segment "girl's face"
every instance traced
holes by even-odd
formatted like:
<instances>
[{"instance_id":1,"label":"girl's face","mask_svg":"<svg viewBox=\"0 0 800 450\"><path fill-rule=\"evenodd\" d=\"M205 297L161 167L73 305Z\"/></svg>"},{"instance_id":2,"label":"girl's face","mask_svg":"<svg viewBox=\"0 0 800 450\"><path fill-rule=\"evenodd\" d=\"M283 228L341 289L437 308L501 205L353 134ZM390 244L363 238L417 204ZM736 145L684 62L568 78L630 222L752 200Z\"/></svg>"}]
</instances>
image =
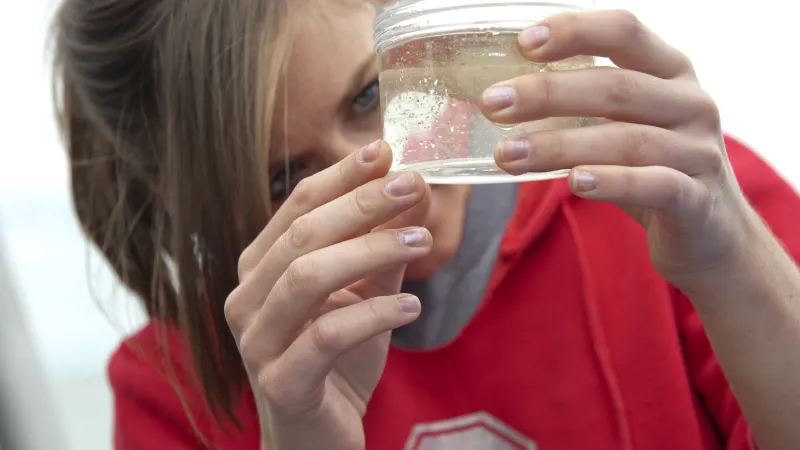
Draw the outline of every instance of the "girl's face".
<instances>
[{"instance_id":1,"label":"girl's face","mask_svg":"<svg viewBox=\"0 0 800 450\"><path fill-rule=\"evenodd\" d=\"M380 138L382 131L378 78L378 63L373 49L372 26L375 10L371 4L363 0L328 0L315 3L296 25L296 33L283 92L286 98L279 98L278 105L289 105L284 111L277 111L273 128L270 159L272 200L277 206L284 200L287 192L300 180L340 160L350 153ZM460 243L468 190L467 186L433 186L431 206L426 225L434 237L434 248L428 257L408 269L407 278L421 278L430 276L450 258Z\"/></svg>"}]
</instances>

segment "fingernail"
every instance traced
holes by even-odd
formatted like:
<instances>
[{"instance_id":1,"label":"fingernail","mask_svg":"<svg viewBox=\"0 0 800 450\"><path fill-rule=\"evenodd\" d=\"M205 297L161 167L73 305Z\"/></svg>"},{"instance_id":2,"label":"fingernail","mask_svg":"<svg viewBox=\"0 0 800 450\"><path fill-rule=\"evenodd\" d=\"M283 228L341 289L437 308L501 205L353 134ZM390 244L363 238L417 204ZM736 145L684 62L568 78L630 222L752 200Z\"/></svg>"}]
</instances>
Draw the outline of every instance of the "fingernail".
<instances>
[{"instance_id":1,"label":"fingernail","mask_svg":"<svg viewBox=\"0 0 800 450\"><path fill-rule=\"evenodd\" d=\"M359 153L358 158L359 162L364 163L370 163L374 162L378 158L381 145L381 140L378 140L363 148Z\"/></svg>"},{"instance_id":2,"label":"fingernail","mask_svg":"<svg viewBox=\"0 0 800 450\"><path fill-rule=\"evenodd\" d=\"M576 185L576 191L581 192L587 192L595 190L597 187L597 182L596 177L592 174L588 172L584 171L578 171L575 177Z\"/></svg>"},{"instance_id":3,"label":"fingernail","mask_svg":"<svg viewBox=\"0 0 800 450\"><path fill-rule=\"evenodd\" d=\"M507 162L505 163L526 159L530 156L531 150L531 145L529 141L525 139L509 139L502 142L498 150L497 158L498 162Z\"/></svg>"},{"instance_id":4,"label":"fingernail","mask_svg":"<svg viewBox=\"0 0 800 450\"><path fill-rule=\"evenodd\" d=\"M386 192L391 196L396 197L402 197L414 193L416 190L416 179L414 174L409 172L410 173L403 173L387 181L385 188Z\"/></svg>"},{"instance_id":5,"label":"fingernail","mask_svg":"<svg viewBox=\"0 0 800 450\"><path fill-rule=\"evenodd\" d=\"M510 87L505 86L501 87L492 87L488 89L483 93L482 100L484 106L493 111L498 111L513 106L516 98L516 90Z\"/></svg>"},{"instance_id":6,"label":"fingernail","mask_svg":"<svg viewBox=\"0 0 800 450\"><path fill-rule=\"evenodd\" d=\"M417 313L421 311L421 304L418 298L414 296L403 296L398 299L400 306L402 311L406 313Z\"/></svg>"},{"instance_id":7,"label":"fingernail","mask_svg":"<svg viewBox=\"0 0 800 450\"><path fill-rule=\"evenodd\" d=\"M520 45L524 48L532 50L541 46L547 42L550 36L550 31L548 27L543 25L539 25L523 30L519 35L518 39Z\"/></svg>"},{"instance_id":8,"label":"fingernail","mask_svg":"<svg viewBox=\"0 0 800 450\"><path fill-rule=\"evenodd\" d=\"M403 245L409 247L421 247L425 245L427 240L425 231L419 227L415 229L402 231L398 233L398 238Z\"/></svg>"}]
</instances>

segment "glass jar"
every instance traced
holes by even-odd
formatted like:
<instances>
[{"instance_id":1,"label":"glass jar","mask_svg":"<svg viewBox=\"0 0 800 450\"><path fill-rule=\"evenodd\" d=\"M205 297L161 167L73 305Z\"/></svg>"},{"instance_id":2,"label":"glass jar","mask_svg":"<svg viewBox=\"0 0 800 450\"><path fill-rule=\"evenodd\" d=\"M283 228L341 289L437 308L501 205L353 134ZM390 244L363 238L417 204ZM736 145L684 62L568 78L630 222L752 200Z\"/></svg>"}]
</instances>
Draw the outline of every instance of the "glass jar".
<instances>
[{"instance_id":1,"label":"glass jar","mask_svg":"<svg viewBox=\"0 0 800 450\"><path fill-rule=\"evenodd\" d=\"M593 1L546 2L525 0L400 0L380 10L375 21L375 47L380 60L380 92L383 117L383 135L395 154L391 171L416 171L432 184L478 184L551 179L566 176L569 170L529 174L513 177L496 167L493 156L496 145L506 137L543 130L584 126L593 122L591 118L553 118L512 125L495 124L484 117L477 106L483 91L493 84L531 73L586 68L594 65L594 57L582 56L551 63L534 63L520 56L516 43L518 33L550 15L562 12L592 8Z\"/></svg>"}]
</instances>

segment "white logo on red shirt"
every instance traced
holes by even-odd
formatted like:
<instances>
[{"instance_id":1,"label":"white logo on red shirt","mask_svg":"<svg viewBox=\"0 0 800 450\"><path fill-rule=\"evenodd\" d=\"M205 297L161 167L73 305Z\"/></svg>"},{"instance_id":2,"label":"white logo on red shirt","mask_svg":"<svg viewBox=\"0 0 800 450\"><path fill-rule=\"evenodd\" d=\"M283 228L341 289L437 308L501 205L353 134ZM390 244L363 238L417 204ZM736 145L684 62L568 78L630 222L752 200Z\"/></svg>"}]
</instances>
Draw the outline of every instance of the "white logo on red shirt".
<instances>
[{"instance_id":1,"label":"white logo on red shirt","mask_svg":"<svg viewBox=\"0 0 800 450\"><path fill-rule=\"evenodd\" d=\"M493 416L485 412L479 412L474 414L431 423L419 424L415 426L403 450L536 450L537 446L534 442Z\"/></svg>"}]
</instances>

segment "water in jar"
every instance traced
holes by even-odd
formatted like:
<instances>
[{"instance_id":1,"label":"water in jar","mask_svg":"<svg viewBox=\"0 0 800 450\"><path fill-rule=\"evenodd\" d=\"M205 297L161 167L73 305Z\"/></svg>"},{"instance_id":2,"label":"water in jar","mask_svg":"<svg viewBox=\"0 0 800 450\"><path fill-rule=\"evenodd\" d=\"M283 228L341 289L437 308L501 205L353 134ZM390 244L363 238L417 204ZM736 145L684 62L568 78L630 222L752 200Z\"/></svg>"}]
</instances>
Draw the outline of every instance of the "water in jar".
<instances>
[{"instance_id":1,"label":"water in jar","mask_svg":"<svg viewBox=\"0 0 800 450\"><path fill-rule=\"evenodd\" d=\"M593 122L590 118L553 118L512 125L495 124L484 117L477 105L484 90L496 83L532 73L585 68L592 66L595 59L586 55L550 63L532 63L521 56L516 45L517 33L473 32L412 40L381 52L382 66L380 77L384 138L391 147L394 155L392 171L417 171L431 184L470 184L549 179L566 175L567 171L531 174L513 178L495 165L493 154L497 144L505 137L542 130L583 126Z\"/></svg>"}]
</instances>

